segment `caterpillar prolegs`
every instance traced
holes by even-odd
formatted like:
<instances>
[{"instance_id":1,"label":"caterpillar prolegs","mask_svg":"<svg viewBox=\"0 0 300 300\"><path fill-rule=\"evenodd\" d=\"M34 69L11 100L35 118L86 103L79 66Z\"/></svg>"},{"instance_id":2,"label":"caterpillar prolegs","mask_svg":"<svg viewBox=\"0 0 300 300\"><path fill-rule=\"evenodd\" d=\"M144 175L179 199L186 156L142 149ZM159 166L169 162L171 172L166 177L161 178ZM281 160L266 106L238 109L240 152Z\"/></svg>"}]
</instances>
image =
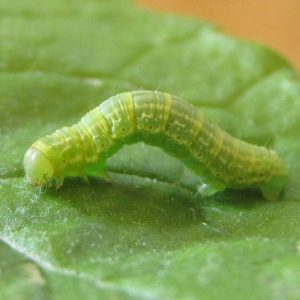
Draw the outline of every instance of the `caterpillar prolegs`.
<instances>
[{"instance_id":1,"label":"caterpillar prolegs","mask_svg":"<svg viewBox=\"0 0 300 300\"><path fill-rule=\"evenodd\" d=\"M100 175L103 170L104 161L125 144L135 143L139 141L158 146L171 155L175 156L202 178L204 183L200 189L201 194L211 195L226 188L240 189L247 188L260 189L267 199L276 199L283 188L287 172L280 159L276 153L263 147L247 143L231 136L203 115L203 113L192 105L169 94L155 91L133 91L118 94L105 101L89 112L76 124L70 127L65 127L36 141L26 152L24 158L24 168L27 181L34 185L51 185L55 184L57 188L61 186L66 176L77 176Z\"/></svg>"}]
</instances>

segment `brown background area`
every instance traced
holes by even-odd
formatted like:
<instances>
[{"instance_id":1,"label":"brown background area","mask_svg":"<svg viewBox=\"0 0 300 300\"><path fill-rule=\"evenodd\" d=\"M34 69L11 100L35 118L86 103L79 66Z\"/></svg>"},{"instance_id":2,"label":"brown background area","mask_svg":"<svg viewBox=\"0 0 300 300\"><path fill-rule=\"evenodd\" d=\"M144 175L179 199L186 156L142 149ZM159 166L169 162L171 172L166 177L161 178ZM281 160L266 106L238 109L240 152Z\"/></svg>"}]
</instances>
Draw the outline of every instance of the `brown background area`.
<instances>
[{"instance_id":1,"label":"brown background area","mask_svg":"<svg viewBox=\"0 0 300 300\"><path fill-rule=\"evenodd\" d=\"M276 50L282 54L300 71L300 0L137 0L137 2L143 5L157 10L199 17L212 22L220 26L223 31L232 35L264 44Z\"/></svg>"}]
</instances>

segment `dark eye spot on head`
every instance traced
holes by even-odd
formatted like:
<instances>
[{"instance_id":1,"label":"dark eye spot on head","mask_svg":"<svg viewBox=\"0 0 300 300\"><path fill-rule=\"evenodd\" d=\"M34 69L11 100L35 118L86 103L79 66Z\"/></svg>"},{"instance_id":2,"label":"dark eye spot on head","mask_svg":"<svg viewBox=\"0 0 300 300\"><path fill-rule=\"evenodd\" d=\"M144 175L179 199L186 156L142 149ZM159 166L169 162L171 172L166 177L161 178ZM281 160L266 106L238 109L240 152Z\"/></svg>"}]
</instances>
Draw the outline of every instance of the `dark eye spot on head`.
<instances>
[{"instance_id":1,"label":"dark eye spot on head","mask_svg":"<svg viewBox=\"0 0 300 300\"><path fill-rule=\"evenodd\" d=\"M125 132L126 131L124 127L120 130L123 132Z\"/></svg>"},{"instance_id":2,"label":"dark eye spot on head","mask_svg":"<svg viewBox=\"0 0 300 300\"><path fill-rule=\"evenodd\" d=\"M148 129L149 127L149 130L151 130L153 129L153 126L149 125Z\"/></svg>"},{"instance_id":3,"label":"dark eye spot on head","mask_svg":"<svg viewBox=\"0 0 300 300\"><path fill-rule=\"evenodd\" d=\"M103 148L106 146L102 143L101 146Z\"/></svg>"}]
</instances>

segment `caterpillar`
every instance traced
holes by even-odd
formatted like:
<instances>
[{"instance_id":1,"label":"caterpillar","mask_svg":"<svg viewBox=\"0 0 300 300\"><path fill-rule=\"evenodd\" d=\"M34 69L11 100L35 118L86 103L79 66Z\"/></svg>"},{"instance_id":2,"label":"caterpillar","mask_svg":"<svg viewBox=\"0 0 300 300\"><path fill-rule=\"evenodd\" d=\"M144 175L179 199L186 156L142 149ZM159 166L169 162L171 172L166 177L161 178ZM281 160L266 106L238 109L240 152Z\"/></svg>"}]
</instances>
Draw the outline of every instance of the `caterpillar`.
<instances>
[{"instance_id":1,"label":"caterpillar","mask_svg":"<svg viewBox=\"0 0 300 300\"><path fill-rule=\"evenodd\" d=\"M260 190L266 199L277 199L283 187L287 172L279 156L272 150L245 142L233 137L203 115L201 111L190 104L170 94L156 91L133 91L118 94L103 102L89 112L76 124L70 127L65 127L34 142L25 154L23 163L26 179L31 185L61 187L66 176L100 176L104 174L105 161L125 144L129 144L143 141L148 144L158 146L171 155L179 159L201 177L203 183L199 189L200 193L207 197L227 188L236 189L252 188Z\"/></svg>"}]
</instances>

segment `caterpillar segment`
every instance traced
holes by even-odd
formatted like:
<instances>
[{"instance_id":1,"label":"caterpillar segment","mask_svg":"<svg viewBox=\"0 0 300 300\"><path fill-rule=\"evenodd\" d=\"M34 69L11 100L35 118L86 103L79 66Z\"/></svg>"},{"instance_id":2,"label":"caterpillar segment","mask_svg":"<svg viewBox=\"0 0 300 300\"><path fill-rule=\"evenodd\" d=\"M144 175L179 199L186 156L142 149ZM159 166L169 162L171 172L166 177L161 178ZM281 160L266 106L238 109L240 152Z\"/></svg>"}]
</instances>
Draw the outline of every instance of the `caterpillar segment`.
<instances>
[{"instance_id":1,"label":"caterpillar segment","mask_svg":"<svg viewBox=\"0 0 300 300\"><path fill-rule=\"evenodd\" d=\"M266 199L277 199L286 180L287 172L280 158L275 152L264 147L250 144L235 138L230 135L204 116L202 112L190 104L169 94L155 91L135 91L118 94L108 99L89 112L75 125L57 130L52 134L43 137L31 145L24 157L24 166L26 178L29 183L39 186L43 185L52 186L54 181L57 188L61 186L66 176L105 176L105 160L124 145L140 141L160 147L169 154L178 158L202 178L203 184L198 190L204 195L211 195L226 188L240 189L247 188L261 189Z\"/></svg>"}]
</instances>

